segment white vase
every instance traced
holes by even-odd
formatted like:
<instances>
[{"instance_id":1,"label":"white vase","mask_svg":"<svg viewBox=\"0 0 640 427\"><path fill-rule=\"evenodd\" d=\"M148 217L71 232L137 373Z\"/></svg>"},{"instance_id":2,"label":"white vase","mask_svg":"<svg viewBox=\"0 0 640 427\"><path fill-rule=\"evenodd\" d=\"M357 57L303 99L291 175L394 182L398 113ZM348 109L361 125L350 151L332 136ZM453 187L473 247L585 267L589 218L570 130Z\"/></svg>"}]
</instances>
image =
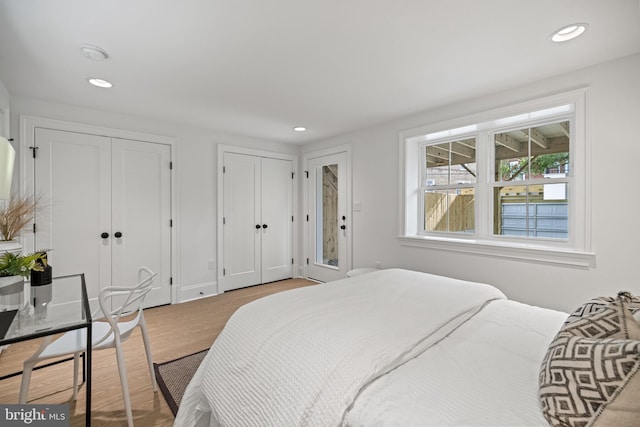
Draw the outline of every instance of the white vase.
<instances>
[{"instance_id":1,"label":"white vase","mask_svg":"<svg viewBox=\"0 0 640 427\"><path fill-rule=\"evenodd\" d=\"M18 255L22 253L22 246L18 241L14 240L11 240L7 241L0 241L0 256L7 252L12 253Z\"/></svg>"},{"instance_id":2,"label":"white vase","mask_svg":"<svg viewBox=\"0 0 640 427\"><path fill-rule=\"evenodd\" d=\"M24 277L20 276L2 276L0 279L0 311L17 310L22 311L25 299L24 292ZM0 346L0 355L4 349L8 347L8 345Z\"/></svg>"},{"instance_id":3,"label":"white vase","mask_svg":"<svg viewBox=\"0 0 640 427\"><path fill-rule=\"evenodd\" d=\"M24 306L24 277L20 276L4 276L0 278L0 311L20 309Z\"/></svg>"}]
</instances>

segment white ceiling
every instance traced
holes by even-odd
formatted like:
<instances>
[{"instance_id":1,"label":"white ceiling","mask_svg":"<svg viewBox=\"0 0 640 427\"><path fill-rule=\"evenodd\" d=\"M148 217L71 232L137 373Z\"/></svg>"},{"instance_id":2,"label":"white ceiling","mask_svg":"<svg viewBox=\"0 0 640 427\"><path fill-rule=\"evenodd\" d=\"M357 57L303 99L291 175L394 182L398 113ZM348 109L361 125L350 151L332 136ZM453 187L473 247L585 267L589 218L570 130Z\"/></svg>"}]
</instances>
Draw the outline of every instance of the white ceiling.
<instances>
[{"instance_id":1,"label":"white ceiling","mask_svg":"<svg viewBox=\"0 0 640 427\"><path fill-rule=\"evenodd\" d=\"M640 51L640 13L638 0L110 0L0 0L0 79L12 96L24 96L284 142L301 143L318 140L443 105L632 54ZM551 32L574 22L587 22L590 29L581 37L562 45L549 42ZM80 54L81 44L94 44L108 51L110 59L100 62L91 61ZM85 81L89 76L110 80L115 86L108 90L92 87ZM292 130L295 125L305 125L309 130L303 134Z\"/></svg>"}]
</instances>

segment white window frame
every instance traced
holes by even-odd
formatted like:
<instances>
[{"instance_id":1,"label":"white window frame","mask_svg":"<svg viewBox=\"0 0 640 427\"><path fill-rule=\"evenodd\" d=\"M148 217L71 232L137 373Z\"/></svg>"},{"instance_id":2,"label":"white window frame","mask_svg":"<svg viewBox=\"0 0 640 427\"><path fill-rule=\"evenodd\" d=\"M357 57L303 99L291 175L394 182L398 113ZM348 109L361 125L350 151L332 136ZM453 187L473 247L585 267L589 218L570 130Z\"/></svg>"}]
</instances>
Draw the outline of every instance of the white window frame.
<instances>
[{"instance_id":1,"label":"white window frame","mask_svg":"<svg viewBox=\"0 0 640 427\"><path fill-rule=\"evenodd\" d=\"M587 114L586 105L588 92L586 88L572 91L452 120L403 131L399 133L400 156L400 191L399 240L402 245L523 260L588 268L595 266L595 255L591 250L590 148L587 132ZM516 127L527 127L568 119L571 127L570 166L570 175L567 180L569 195L569 239L527 239L508 236L493 235L492 212L492 189L496 184L492 178L494 150L493 134ZM426 143L450 140L453 135L457 138L475 137L477 175L475 205L476 228L474 234L465 235L461 233L426 233L421 224L423 204L421 200L422 148ZM544 111L569 104L572 111L559 112L548 117L536 117L532 112Z\"/></svg>"},{"instance_id":2,"label":"white window frame","mask_svg":"<svg viewBox=\"0 0 640 427\"><path fill-rule=\"evenodd\" d=\"M477 175L473 184L457 184L449 181L447 185L440 185L430 186L425 184L427 173L426 163L421 161L420 173L419 182L420 180L419 192L422 196L418 198L419 210L418 219L420 224L418 231L418 235L429 235L440 236L444 235L457 236L472 236L475 235L463 232L442 232L440 231L428 232L424 230L425 219L424 218L425 209L424 196L425 191L438 190L450 190L472 188L476 194L478 186L478 179ZM476 169L478 164L477 157L478 133L454 132L452 135L450 131L444 132L444 136L440 138L436 138L420 144L420 158L424 160L426 157L426 151L428 146L455 142L456 141L474 138L476 145ZM449 164L449 180L451 176L451 169L453 165ZM449 216L447 216L447 222L449 227ZM474 216L476 210L474 205Z\"/></svg>"}]
</instances>

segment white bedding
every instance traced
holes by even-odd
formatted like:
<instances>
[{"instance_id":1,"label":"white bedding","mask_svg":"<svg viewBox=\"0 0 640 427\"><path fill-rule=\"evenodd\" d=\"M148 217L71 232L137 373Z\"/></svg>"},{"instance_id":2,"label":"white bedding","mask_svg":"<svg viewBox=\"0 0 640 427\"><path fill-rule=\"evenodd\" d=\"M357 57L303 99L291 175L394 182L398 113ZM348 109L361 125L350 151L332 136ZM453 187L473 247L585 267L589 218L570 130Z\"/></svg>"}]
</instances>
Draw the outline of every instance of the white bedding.
<instances>
[{"instance_id":1,"label":"white bedding","mask_svg":"<svg viewBox=\"0 0 640 427\"><path fill-rule=\"evenodd\" d=\"M429 350L373 383L360 394L346 418L346 424L352 426L505 426L548 426L539 407L538 390L538 379L541 363L549 344L567 317L566 313L531 306L508 300L500 300L492 302L471 319Z\"/></svg>"},{"instance_id":2,"label":"white bedding","mask_svg":"<svg viewBox=\"0 0 640 427\"><path fill-rule=\"evenodd\" d=\"M465 394L467 357L478 351L488 358L498 346L486 344L482 330L489 325L500 331L506 326L527 330L536 343L521 345L521 353L507 353L507 363L486 360L486 374L482 364L471 372L478 374L475 389L502 369L513 369L517 374L504 375L508 384L525 383L539 366L558 319L565 314L539 316L549 318L547 327L537 325L538 309L528 308L533 323L516 325L509 319L506 324L493 323L492 317L520 311L520 307L497 310L492 302L506 297L492 286L403 270L383 270L348 279L273 295L246 305L236 312L216 341L185 393L175 422L175 426L213 426L382 425L423 425L431 419L437 425L491 425L496 419L515 420L520 425L538 425L529 398L530 390L521 397L528 402L519 412L520 403L516 400L508 418L502 416L504 401L494 401L503 385L495 378L491 393L481 392L475 402ZM445 406L449 404L472 408L459 416ZM528 370L522 377L519 363L510 360L521 356ZM454 375L446 375L443 369L454 368ZM461 358L451 356L450 352L462 352ZM455 402L460 392L467 400ZM445 363L434 369L428 367L437 362ZM474 338L468 341L463 333ZM443 418L436 414L444 410ZM508 396L521 395L507 392Z\"/></svg>"}]
</instances>

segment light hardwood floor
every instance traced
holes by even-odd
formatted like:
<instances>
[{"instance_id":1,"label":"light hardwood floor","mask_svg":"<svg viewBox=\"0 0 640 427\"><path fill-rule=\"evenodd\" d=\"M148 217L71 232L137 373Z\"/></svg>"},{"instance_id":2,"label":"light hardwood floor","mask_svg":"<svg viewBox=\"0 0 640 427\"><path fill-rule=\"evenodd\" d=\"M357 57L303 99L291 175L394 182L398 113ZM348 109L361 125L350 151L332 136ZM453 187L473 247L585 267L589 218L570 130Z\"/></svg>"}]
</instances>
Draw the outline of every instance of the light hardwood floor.
<instances>
[{"instance_id":1,"label":"light hardwood floor","mask_svg":"<svg viewBox=\"0 0 640 427\"><path fill-rule=\"evenodd\" d=\"M316 284L303 279L292 279L228 292L212 297L175 305L170 305L148 309L144 313L150 336L154 362L159 363L209 348L232 314L241 306L260 297L282 291ZM160 391L153 393L140 333L138 329L123 345L124 348L135 426L172 426L174 418ZM93 353L92 402L92 426L123 426L127 424L114 350L102 350ZM29 392L29 402L37 404L55 404L70 403L71 426L83 426L85 417L85 390L81 386L76 403L71 401L73 362L66 362L58 365L34 371ZM22 370L22 361L38 347L39 339L12 345L0 354L0 375ZM21 376L0 381L0 402L6 404L17 403Z\"/></svg>"}]
</instances>

